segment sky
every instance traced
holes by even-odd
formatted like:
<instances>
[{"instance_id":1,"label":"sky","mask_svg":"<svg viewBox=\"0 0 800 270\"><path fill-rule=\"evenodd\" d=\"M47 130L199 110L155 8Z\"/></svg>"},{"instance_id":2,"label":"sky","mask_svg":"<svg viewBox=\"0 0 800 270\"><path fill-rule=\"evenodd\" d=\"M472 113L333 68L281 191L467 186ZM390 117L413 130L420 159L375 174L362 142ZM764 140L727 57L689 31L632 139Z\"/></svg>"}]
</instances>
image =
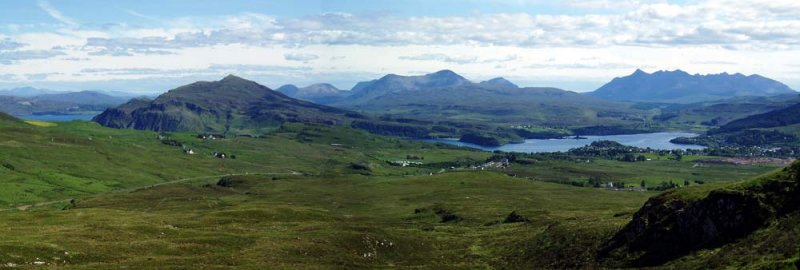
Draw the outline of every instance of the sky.
<instances>
[{"instance_id":1,"label":"sky","mask_svg":"<svg viewBox=\"0 0 800 270\"><path fill-rule=\"evenodd\" d=\"M693 74L738 73L763 75L783 82L800 91L800 0L751 1L745 0L670 1L666 0L571 0L557 1L535 0L361 0L225 0L108 1L104 0L21 0L0 2L0 89L28 86L68 91L85 90L123 91L142 94L159 93L197 80L217 80L232 73L274 88L290 83L301 86L325 82L347 90L358 82L379 78L385 74L420 75L448 68L475 82L501 76L523 86L550 86L581 92L594 90L615 77L625 76L639 69L649 72L680 69Z\"/></svg>"}]
</instances>

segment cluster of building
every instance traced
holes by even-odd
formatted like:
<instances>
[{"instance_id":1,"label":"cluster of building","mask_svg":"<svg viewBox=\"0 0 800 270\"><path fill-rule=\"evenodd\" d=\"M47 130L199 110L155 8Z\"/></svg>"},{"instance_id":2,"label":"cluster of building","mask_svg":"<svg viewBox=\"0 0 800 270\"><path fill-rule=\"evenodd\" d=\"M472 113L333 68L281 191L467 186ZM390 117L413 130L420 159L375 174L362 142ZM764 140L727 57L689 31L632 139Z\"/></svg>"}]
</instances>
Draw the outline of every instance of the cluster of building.
<instances>
[{"instance_id":1,"label":"cluster of building","mask_svg":"<svg viewBox=\"0 0 800 270\"><path fill-rule=\"evenodd\" d=\"M490 161L483 164L479 165L470 166L469 168L475 170L497 169L505 169L509 167L510 166L510 162L508 159L504 158L496 161Z\"/></svg>"},{"instance_id":2,"label":"cluster of building","mask_svg":"<svg viewBox=\"0 0 800 270\"><path fill-rule=\"evenodd\" d=\"M204 140L211 140L224 139L225 137L225 135L217 134L199 134L198 133L197 138Z\"/></svg>"},{"instance_id":3,"label":"cluster of building","mask_svg":"<svg viewBox=\"0 0 800 270\"><path fill-rule=\"evenodd\" d=\"M396 160L398 161L393 161L389 162L391 165L396 166L406 167L413 166L419 166L423 164L422 162L413 161L403 160Z\"/></svg>"}]
</instances>

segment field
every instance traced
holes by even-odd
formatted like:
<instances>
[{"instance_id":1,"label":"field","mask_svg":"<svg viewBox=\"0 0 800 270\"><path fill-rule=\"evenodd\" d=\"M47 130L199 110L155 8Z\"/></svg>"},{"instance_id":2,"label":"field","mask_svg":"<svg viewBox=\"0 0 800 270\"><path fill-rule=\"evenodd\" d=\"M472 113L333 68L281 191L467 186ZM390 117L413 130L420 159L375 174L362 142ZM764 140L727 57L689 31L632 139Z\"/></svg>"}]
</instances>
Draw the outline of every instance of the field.
<instances>
[{"instance_id":1,"label":"field","mask_svg":"<svg viewBox=\"0 0 800 270\"><path fill-rule=\"evenodd\" d=\"M705 179L709 185L734 181L776 169L772 167L713 165L698 168L692 161L656 160L638 163L598 160L587 163L552 160L483 171L452 167L486 160L493 154L489 153L378 136L344 128L292 124L261 138L202 139L191 133L162 134L102 128L93 123L75 122L50 125L3 122L0 126L0 159L3 163L0 199L0 267L70 267L94 269L122 268L173 269L231 269L429 268L446 269L565 267L596 267L595 254L601 244L631 219L633 213L657 191L617 191L555 183L567 179L585 179L599 175L613 181L656 183L663 180ZM421 167L391 166L389 162L408 159L423 162ZM227 159L212 158L211 152L226 152ZM184 154L189 148L197 154Z\"/></svg>"},{"instance_id":2,"label":"field","mask_svg":"<svg viewBox=\"0 0 800 270\"><path fill-rule=\"evenodd\" d=\"M573 181L585 181L593 178L605 181L623 182L628 186L639 186L643 180L647 186L653 187L663 182L672 182L681 185L688 180L692 186L701 183L729 182L754 177L778 169L774 166L740 166L724 164L705 164L695 162L691 155L680 161L662 159L660 160L654 158L650 161L640 162L623 162L611 160L595 159L586 159L579 161L545 160L526 165L513 164L507 171L520 177L527 177L536 180L565 183L569 183Z\"/></svg>"},{"instance_id":3,"label":"field","mask_svg":"<svg viewBox=\"0 0 800 270\"><path fill-rule=\"evenodd\" d=\"M196 134L182 133L165 135L162 141L156 132L149 132L103 128L93 123L76 121L47 127L29 125L21 123L0 123L0 161L3 180L0 184L0 205L12 206L74 197L186 179L248 173L331 175L350 172L350 163L363 163L372 168L370 174L387 174L428 173L424 170L403 170L385 165L385 161L374 158L372 149L401 148L405 150L393 152L408 154L426 154L430 160L440 160L461 157L485 158L488 154L474 151L456 150L436 151L429 145L375 136L347 129L322 129L311 127L290 127L267 138L233 138L221 140L204 140L197 138ZM210 156L214 152L221 152L238 158L219 159ZM174 141L180 143L182 147L168 144L164 142ZM194 156L183 153L187 149L193 150ZM316 143L305 143L314 139Z\"/></svg>"},{"instance_id":4,"label":"field","mask_svg":"<svg viewBox=\"0 0 800 270\"><path fill-rule=\"evenodd\" d=\"M0 244L0 262L22 265L43 262L49 265L77 266L100 269L121 267L174 269L183 266L218 268L235 267L293 269L356 267L373 268L393 267L458 268L465 269L570 263L582 264L593 255L585 252L559 259L557 248L573 245L575 240L587 242L605 236L626 222L650 194L644 193L618 193L524 180L490 172L477 173L449 173L431 176L373 178L364 176L353 176L329 179L294 176L281 177L241 176L229 187L216 186L213 180L161 186L130 192L113 193L79 199L73 204L66 203L27 211L0 211L0 227L4 236ZM548 244L537 248L552 255L540 261L533 261L522 247L537 242ZM551 239L553 231L580 232L586 239ZM529 219L529 223L502 224L503 220L512 210ZM436 209L454 214L456 219L446 223Z\"/></svg>"}]
</instances>

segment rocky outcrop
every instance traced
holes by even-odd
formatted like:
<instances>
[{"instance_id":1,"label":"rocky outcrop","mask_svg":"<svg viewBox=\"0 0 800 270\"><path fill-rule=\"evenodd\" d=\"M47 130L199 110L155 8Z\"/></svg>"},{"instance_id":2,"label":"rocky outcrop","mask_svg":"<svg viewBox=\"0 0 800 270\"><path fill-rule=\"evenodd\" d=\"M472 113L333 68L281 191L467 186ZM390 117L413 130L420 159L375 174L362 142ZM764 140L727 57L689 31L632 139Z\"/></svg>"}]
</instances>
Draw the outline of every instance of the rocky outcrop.
<instances>
[{"instance_id":1,"label":"rocky outcrop","mask_svg":"<svg viewBox=\"0 0 800 270\"><path fill-rule=\"evenodd\" d=\"M651 199L635 214L633 220L608 241L604 245L598 255L598 259L621 262L626 266L651 266L658 265L700 249L716 247L746 236L764 226L772 220L800 210L800 191L798 187L800 171L800 162L795 162L793 165L776 174L766 178L724 189L713 190L704 197L697 199L688 199L680 190L666 193Z\"/></svg>"}]
</instances>

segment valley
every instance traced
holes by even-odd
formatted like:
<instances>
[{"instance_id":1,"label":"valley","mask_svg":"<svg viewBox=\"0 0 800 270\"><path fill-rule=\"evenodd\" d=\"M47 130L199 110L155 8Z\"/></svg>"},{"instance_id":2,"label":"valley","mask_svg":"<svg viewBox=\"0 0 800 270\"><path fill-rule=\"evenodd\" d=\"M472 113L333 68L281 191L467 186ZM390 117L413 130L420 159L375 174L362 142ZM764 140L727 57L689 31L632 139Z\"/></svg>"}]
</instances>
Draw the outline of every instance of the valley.
<instances>
[{"instance_id":1,"label":"valley","mask_svg":"<svg viewBox=\"0 0 800 270\"><path fill-rule=\"evenodd\" d=\"M797 233L772 228L796 219L796 209L764 210L763 223L748 225L748 232L716 235L712 231L728 228L724 220L713 221L708 244L732 249L758 234L785 244L780 253L757 249L733 259L724 254L710 254L680 241L661 247L635 242L659 236L638 230L634 239L626 232L647 216L652 203L666 201L669 209L712 198L715 191L736 189L751 179L793 179L797 164L780 171L798 156L791 141L768 150L763 142L713 145L710 139L733 132L791 132L791 97L749 97L685 104L609 103L558 89L523 89L503 79L473 84L449 70L418 77L389 76L357 87L385 84L351 99L323 84L304 88L281 87L280 92L231 74L220 81L199 82L179 87L153 99L136 98L87 120L56 122L20 119L0 113L0 173L0 224L6 237L0 241L0 267L50 266L76 268L182 268L187 265L204 268L516 268L695 267L713 262L722 267L768 255L759 265L781 268L800 254L791 253ZM378 93L394 86L405 87L423 100L437 100L437 105L418 105L426 111L408 111L381 101ZM532 99L548 106L521 106L507 114L470 107L500 108L503 101L527 105ZM566 110L616 108L615 112L576 113L580 118L553 118ZM321 93L337 108L287 97L302 92L305 99ZM467 95L481 95L481 103L450 99ZM345 104L370 97L369 106ZM655 132L681 129L704 134ZM531 114L541 114L542 119L559 123L537 122ZM781 122L770 121L772 113L783 115ZM477 118L464 118L464 110L476 113ZM510 96L496 105L488 99ZM784 189L794 193L791 180ZM525 144L506 144L528 138ZM460 135L460 139L434 139ZM696 226L680 223L663 226Z\"/></svg>"},{"instance_id":2,"label":"valley","mask_svg":"<svg viewBox=\"0 0 800 270\"><path fill-rule=\"evenodd\" d=\"M364 268L387 267L400 268L433 267L462 268L595 267L626 263L621 260L599 260L595 253L657 191L609 189L606 183L618 183L630 187L655 187L668 181L688 190L722 187L781 168L776 165L742 166L696 162L710 157L686 155L679 161L668 155L647 154L649 161L630 163L607 156L580 154L530 154L511 158L476 150L374 135L350 128L315 124L290 123L260 136L204 137L192 132L158 132L106 128L90 122L63 122L45 126L29 124L6 116L2 122L3 206L0 218L5 237L0 243L0 263L20 267L40 264L55 267L103 268L122 266L138 268L180 268L185 265L213 268ZM391 163L398 160L419 161L417 166L396 166ZM507 166L482 167L500 158L509 160ZM697 263L715 258L704 255L690 255ZM229 158L212 157L212 152L225 152Z\"/></svg>"},{"instance_id":3,"label":"valley","mask_svg":"<svg viewBox=\"0 0 800 270\"><path fill-rule=\"evenodd\" d=\"M636 1L579 0L559 1L340 1L39 0L0 2L0 270L82 269L417 269L705 269L800 270L800 64L800 1L680 0Z\"/></svg>"}]
</instances>

